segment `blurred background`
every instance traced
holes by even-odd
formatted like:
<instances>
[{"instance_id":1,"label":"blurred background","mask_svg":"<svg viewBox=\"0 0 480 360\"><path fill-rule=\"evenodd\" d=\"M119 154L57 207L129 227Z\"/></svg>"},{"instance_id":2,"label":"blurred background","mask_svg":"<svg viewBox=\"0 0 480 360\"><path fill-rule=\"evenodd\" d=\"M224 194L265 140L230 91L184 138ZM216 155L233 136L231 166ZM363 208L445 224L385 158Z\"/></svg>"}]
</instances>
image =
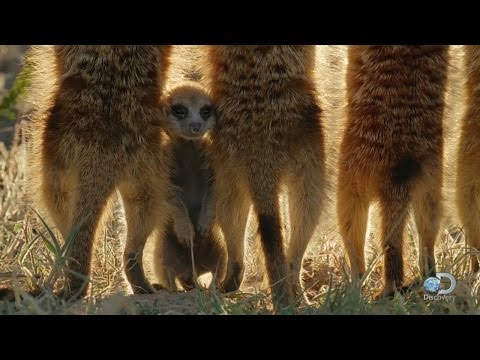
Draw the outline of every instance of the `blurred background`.
<instances>
[{"instance_id":1,"label":"blurred background","mask_svg":"<svg viewBox=\"0 0 480 360\"><path fill-rule=\"evenodd\" d=\"M18 117L25 109L21 106L25 106L16 100L22 95L23 86L15 81L18 74L22 71L23 65L23 57L29 45L0 45L0 142L3 142L7 148L11 147L15 132L15 125ZM17 91L20 86L20 91Z\"/></svg>"}]
</instances>

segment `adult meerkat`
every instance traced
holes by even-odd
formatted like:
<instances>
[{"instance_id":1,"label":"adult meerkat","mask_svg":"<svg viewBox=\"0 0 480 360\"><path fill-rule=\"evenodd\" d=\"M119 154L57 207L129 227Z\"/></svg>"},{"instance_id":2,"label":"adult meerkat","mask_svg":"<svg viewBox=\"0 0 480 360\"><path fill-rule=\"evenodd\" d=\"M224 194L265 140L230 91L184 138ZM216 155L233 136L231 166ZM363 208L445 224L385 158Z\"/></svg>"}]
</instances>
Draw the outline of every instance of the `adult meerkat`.
<instances>
[{"instance_id":1,"label":"adult meerkat","mask_svg":"<svg viewBox=\"0 0 480 360\"><path fill-rule=\"evenodd\" d=\"M70 259L67 263L66 284L62 294L67 297L85 295L95 235L107 201L117 188L120 193L125 211L127 230L124 263L126 276L136 294L155 291L145 277L142 264L142 255L146 239L154 229L161 229L163 219L168 211L165 204L168 188L169 155L163 150L162 135L165 117L160 101L164 85L164 76L169 64L170 46L153 46L67 45L36 48L31 55L35 70L33 83L35 111L30 127L32 140L29 146L29 186L35 207L45 212L64 238L71 234L76 236L71 246ZM190 234L181 237L188 243Z\"/></svg>"},{"instance_id":2,"label":"adult meerkat","mask_svg":"<svg viewBox=\"0 0 480 360\"><path fill-rule=\"evenodd\" d=\"M324 199L323 185L324 179L324 142L320 110L313 80L315 46L291 46L287 45L259 46L211 46L207 48L208 70L206 76L218 115L218 122L212 133L211 155L216 177L217 221L223 232L228 252L227 272L222 286L227 292L238 289L243 279L244 267L244 239L248 213L252 202L257 218L269 283L272 288L272 297L275 306L288 304L293 300L292 281L297 292L301 291L300 274L304 252L318 222ZM279 193L283 185L288 186L288 192L291 227L289 248L285 255L279 204Z\"/></svg>"},{"instance_id":3,"label":"adult meerkat","mask_svg":"<svg viewBox=\"0 0 480 360\"><path fill-rule=\"evenodd\" d=\"M458 164L456 190L456 202L460 219L466 233L467 241L474 250L480 250L480 181L479 177L480 171L480 72L480 46L464 46L465 53L464 64L466 75L466 109L462 121L460 140L457 156ZM477 273L480 269L477 256L473 255L471 259L472 263L472 270Z\"/></svg>"},{"instance_id":4,"label":"adult meerkat","mask_svg":"<svg viewBox=\"0 0 480 360\"><path fill-rule=\"evenodd\" d=\"M376 199L380 202L382 222L381 233L382 245L385 250L384 295L392 295L394 291L403 285L403 234L410 204L412 205L419 236L419 265L423 275L435 274L434 246L440 224L443 151L443 129L442 122L448 63L448 46L423 46L351 46L348 53L349 61L347 73L347 98L348 104L347 123L340 151L337 208L337 214L341 233L350 262L353 278L362 275L365 271L364 246L369 204Z\"/></svg>"},{"instance_id":5,"label":"adult meerkat","mask_svg":"<svg viewBox=\"0 0 480 360\"><path fill-rule=\"evenodd\" d=\"M165 234L159 234L155 250L154 267L161 286L173 290L178 289L174 280L178 279L184 289L189 290L194 287L195 283L194 273L198 276L210 272L217 277L219 285L219 277L225 273L226 259L226 251L221 239L214 229L215 219L215 204L213 190L214 174L205 153L206 142L202 140L207 132L214 128L216 121L216 114L209 95L201 85L193 82L184 82L171 89L166 97L166 106L169 132L172 136L172 148L173 160L171 174L171 181L176 188L176 196L172 199L172 205L179 209L175 216L169 219ZM193 251L195 272L192 265L191 249L178 241L174 226L190 228L194 232Z\"/></svg>"}]
</instances>

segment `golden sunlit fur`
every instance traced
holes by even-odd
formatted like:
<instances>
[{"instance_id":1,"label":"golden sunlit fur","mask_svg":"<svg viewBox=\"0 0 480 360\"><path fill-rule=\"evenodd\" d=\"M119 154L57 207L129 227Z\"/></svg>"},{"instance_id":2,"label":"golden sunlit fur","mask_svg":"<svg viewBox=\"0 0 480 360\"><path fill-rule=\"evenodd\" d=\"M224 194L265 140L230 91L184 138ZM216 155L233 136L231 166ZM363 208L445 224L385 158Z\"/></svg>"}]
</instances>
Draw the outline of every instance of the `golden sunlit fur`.
<instances>
[{"instance_id":1,"label":"golden sunlit fur","mask_svg":"<svg viewBox=\"0 0 480 360\"><path fill-rule=\"evenodd\" d=\"M162 133L164 126L164 113L159 101L164 87L164 78L168 67L170 46L123 46L95 45L83 46L70 45L66 46L44 46L33 49L29 59L34 69L32 101L36 109L30 125L28 188L34 206L54 224L64 239L70 234L76 235L67 265L65 296L84 295L87 289L85 277L89 275L94 239L107 201L118 188L125 211L127 231L124 261L126 275L135 293L154 291L145 277L142 264L143 249L147 238L155 229L162 230L168 186L169 157L162 147Z\"/></svg>"},{"instance_id":2,"label":"golden sunlit fur","mask_svg":"<svg viewBox=\"0 0 480 360\"><path fill-rule=\"evenodd\" d=\"M448 46L350 46L349 51L349 61L347 75L347 99L348 103L347 124L340 151L338 183L337 213L340 230L350 261L353 278L365 273L365 262L364 247L369 205L374 201L379 201L382 221L381 233L382 245L385 251L385 295L390 295L404 283L402 251L404 230L410 204L413 209L420 240L419 263L422 274L435 274L434 244L438 233L442 208L441 195L443 152L443 129L442 122L448 63Z\"/></svg>"},{"instance_id":3,"label":"golden sunlit fur","mask_svg":"<svg viewBox=\"0 0 480 360\"><path fill-rule=\"evenodd\" d=\"M225 238L228 255L227 270L223 286L226 291L237 290L243 280L244 266L244 242L247 219L251 203L256 213L269 283L275 305L286 305L292 301L294 292L298 295L301 289L300 274L303 256L308 243L318 223L324 199L324 142L321 115L313 80L315 46L279 46L212 46L208 48L207 59L209 66L206 79L218 112L218 123L212 134L212 160L216 176L217 219ZM290 213L290 244L286 254L284 250L285 240L282 231L283 225L279 203L279 195L283 188L287 187Z\"/></svg>"},{"instance_id":4,"label":"golden sunlit fur","mask_svg":"<svg viewBox=\"0 0 480 360\"><path fill-rule=\"evenodd\" d=\"M465 54L464 60L466 76L466 109L461 124L461 132L457 157L458 164L456 190L456 202L461 223L464 229L468 243L473 250L480 251L480 46L472 46L464 46ZM477 256L472 256L472 269L475 273L479 271L479 264Z\"/></svg>"},{"instance_id":5,"label":"golden sunlit fur","mask_svg":"<svg viewBox=\"0 0 480 360\"><path fill-rule=\"evenodd\" d=\"M194 286L198 276L211 272L216 278L215 284L218 286L225 272L226 260L226 251L215 223L215 203L213 193L214 175L206 153L210 142L206 134L214 128L217 118L209 94L200 84L192 82L182 82L168 91L165 99L168 123L168 130L171 137L172 169L170 175L171 181L176 188L175 195L171 200L172 209L177 209L170 215L165 234L157 235L154 258L154 270L161 287L177 291L177 279L186 291ZM173 111L179 104L188 111L184 117L178 118ZM179 234L190 233L190 240L181 239ZM193 266L190 245L193 240L193 254L195 267ZM199 125L197 131L190 132L193 124Z\"/></svg>"}]
</instances>

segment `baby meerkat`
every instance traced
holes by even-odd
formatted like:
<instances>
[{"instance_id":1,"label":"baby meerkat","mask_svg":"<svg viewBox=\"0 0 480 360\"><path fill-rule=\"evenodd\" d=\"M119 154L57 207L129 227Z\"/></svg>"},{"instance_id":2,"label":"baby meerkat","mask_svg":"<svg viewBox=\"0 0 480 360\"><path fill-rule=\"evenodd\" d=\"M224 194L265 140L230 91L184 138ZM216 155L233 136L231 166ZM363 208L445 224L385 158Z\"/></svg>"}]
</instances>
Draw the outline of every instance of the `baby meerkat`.
<instances>
[{"instance_id":1,"label":"baby meerkat","mask_svg":"<svg viewBox=\"0 0 480 360\"><path fill-rule=\"evenodd\" d=\"M171 200L172 206L178 209L173 216L169 217L165 234L158 235L155 253L155 271L161 286L175 291L177 278L184 289L189 291L194 285L195 281L194 274L198 276L210 272L218 277L224 273L226 264L226 252L218 235L214 230L215 216L215 203L213 193L214 174L204 151L206 146L205 137L206 133L216 125L216 114L209 96L205 89L195 82L184 82L173 88L165 98L169 131L172 137L172 148L173 160L171 172L171 181L176 188L175 195ZM191 250L188 243L183 243L178 239L177 234L187 232L192 233L195 273L192 264Z\"/></svg>"},{"instance_id":2,"label":"baby meerkat","mask_svg":"<svg viewBox=\"0 0 480 360\"><path fill-rule=\"evenodd\" d=\"M427 45L423 46L393 46L350 46L347 78L347 97L348 103L347 124L340 150L338 184L337 212L340 230L350 262L353 277L361 276L365 271L365 261L364 248L369 206L372 201L379 201L382 220L381 237L385 255L384 274L385 284L383 295L389 296L404 285L403 247L404 231L410 206L414 212L419 238L419 265L422 275L435 275L434 245L439 230L442 207L441 195L443 163L443 119L448 63L448 46Z\"/></svg>"}]
</instances>

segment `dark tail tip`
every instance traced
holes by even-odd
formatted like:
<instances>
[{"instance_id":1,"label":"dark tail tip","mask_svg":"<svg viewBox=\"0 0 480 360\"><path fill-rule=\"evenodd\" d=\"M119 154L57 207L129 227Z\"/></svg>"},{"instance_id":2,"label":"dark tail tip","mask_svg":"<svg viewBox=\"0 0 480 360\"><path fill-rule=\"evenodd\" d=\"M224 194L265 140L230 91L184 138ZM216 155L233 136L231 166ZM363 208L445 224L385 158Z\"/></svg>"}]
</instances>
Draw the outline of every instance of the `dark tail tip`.
<instances>
[{"instance_id":1,"label":"dark tail tip","mask_svg":"<svg viewBox=\"0 0 480 360\"><path fill-rule=\"evenodd\" d=\"M421 168L420 162L412 156L405 156L398 161L393 168L392 173L392 177L394 182L399 185L406 184L414 178L420 174Z\"/></svg>"}]
</instances>

